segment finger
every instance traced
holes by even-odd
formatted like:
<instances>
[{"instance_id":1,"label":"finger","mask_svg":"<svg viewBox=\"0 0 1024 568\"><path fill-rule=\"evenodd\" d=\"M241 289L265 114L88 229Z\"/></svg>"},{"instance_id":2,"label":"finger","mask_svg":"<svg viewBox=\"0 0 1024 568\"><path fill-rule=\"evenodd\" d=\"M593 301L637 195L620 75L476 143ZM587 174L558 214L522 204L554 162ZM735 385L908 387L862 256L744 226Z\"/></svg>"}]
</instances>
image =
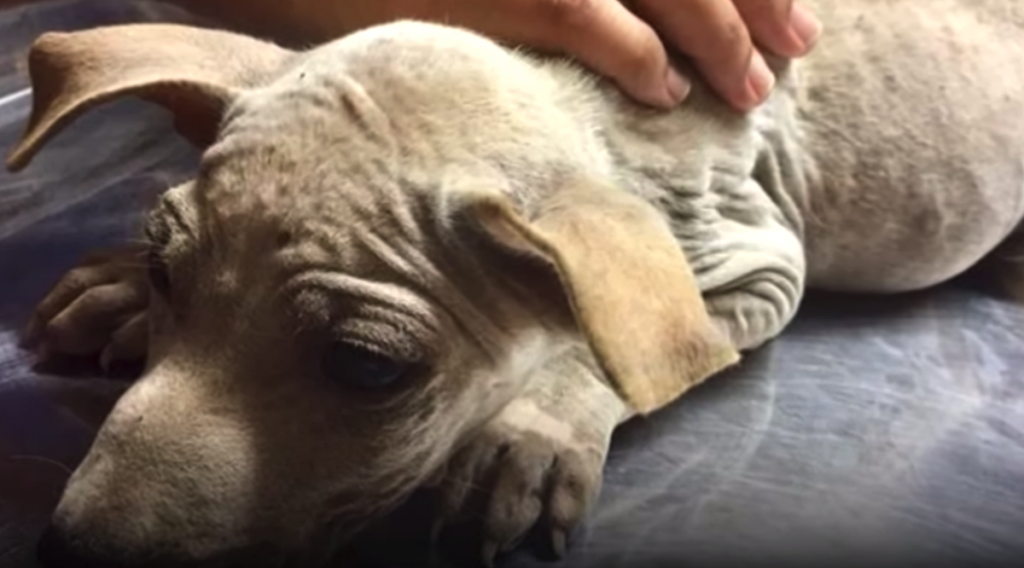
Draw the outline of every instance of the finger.
<instances>
[{"instance_id":1,"label":"finger","mask_svg":"<svg viewBox=\"0 0 1024 568\"><path fill-rule=\"evenodd\" d=\"M149 249L149 245L130 245L113 249L104 249L88 252L77 266L95 266L105 264L125 264L127 259L136 260L140 262L144 261L146 254Z\"/></svg>"},{"instance_id":2,"label":"finger","mask_svg":"<svg viewBox=\"0 0 1024 568\"><path fill-rule=\"evenodd\" d=\"M539 0L548 10L546 34L555 43L557 48L570 54L587 66L617 83L622 90L637 100L654 106L667 108L675 106L684 100L689 91L689 83L671 67L664 47L654 29L633 14L617 0Z\"/></svg>"},{"instance_id":3,"label":"finger","mask_svg":"<svg viewBox=\"0 0 1024 568\"><path fill-rule=\"evenodd\" d=\"M698 68L712 86L722 97L740 110L749 110L761 103L774 85L774 77L764 60L754 48L751 37L741 16L732 2L717 0L635 0L635 10L658 28L665 40L693 59Z\"/></svg>"},{"instance_id":4,"label":"finger","mask_svg":"<svg viewBox=\"0 0 1024 568\"><path fill-rule=\"evenodd\" d=\"M736 7L746 24L755 42L769 51L784 57L801 57L813 48L822 30L821 23L809 9L792 0L735 0Z\"/></svg>"}]
</instances>

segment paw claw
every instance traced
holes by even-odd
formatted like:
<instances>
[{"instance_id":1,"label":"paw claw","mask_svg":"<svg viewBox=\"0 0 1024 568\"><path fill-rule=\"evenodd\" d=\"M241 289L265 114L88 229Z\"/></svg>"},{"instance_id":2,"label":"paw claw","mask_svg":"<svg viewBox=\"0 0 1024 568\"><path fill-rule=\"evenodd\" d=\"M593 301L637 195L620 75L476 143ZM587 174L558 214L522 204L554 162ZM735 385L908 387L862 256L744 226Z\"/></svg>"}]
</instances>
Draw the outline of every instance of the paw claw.
<instances>
[{"instance_id":1,"label":"paw claw","mask_svg":"<svg viewBox=\"0 0 1024 568\"><path fill-rule=\"evenodd\" d=\"M483 566L493 566L497 556L511 552L533 536L537 528L546 527L540 546L546 549L549 541L554 554L561 558L566 556L568 533L582 521L600 489L603 466L614 425L611 412L607 422L594 422L597 414L578 407L578 412L567 417L552 417L558 424L572 427L572 438L554 434L543 426L524 425L513 406L511 411L499 414L486 424L449 459L447 475L440 485L442 518L450 519L451 512L461 518L474 519L481 524L483 540L478 544Z\"/></svg>"},{"instance_id":2,"label":"paw claw","mask_svg":"<svg viewBox=\"0 0 1024 568\"><path fill-rule=\"evenodd\" d=\"M567 540L567 535L565 530L561 529L553 529L551 536L551 541L552 551L555 557L559 560L564 559L566 554Z\"/></svg>"}]
</instances>

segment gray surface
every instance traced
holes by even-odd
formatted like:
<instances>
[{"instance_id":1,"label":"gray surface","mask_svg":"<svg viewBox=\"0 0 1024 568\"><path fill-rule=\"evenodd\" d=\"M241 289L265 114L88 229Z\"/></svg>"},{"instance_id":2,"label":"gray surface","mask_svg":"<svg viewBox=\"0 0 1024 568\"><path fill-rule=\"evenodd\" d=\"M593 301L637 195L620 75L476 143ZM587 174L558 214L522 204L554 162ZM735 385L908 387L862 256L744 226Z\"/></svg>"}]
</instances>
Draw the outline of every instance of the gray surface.
<instances>
[{"instance_id":1,"label":"gray surface","mask_svg":"<svg viewBox=\"0 0 1024 568\"><path fill-rule=\"evenodd\" d=\"M1024 309L983 297L961 285L922 294L890 299L817 298L810 300L785 336L726 375L715 379L661 415L626 427L616 438L601 502L575 538L565 566L637 566L658 563L709 565L835 560L840 564L880 560L995 564L1024 554ZM15 177L0 173L0 567L34 566L31 547L58 495L62 481L87 448L92 431L84 417L101 414L107 398L90 394L110 390L108 382L49 377L30 370L31 358L15 346L17 333L32 306L60 274L89 249L131 238L138 216L157 193L187 173L196 155L170 132L165 117L153 108L132 102L115 104L85 118L53 142L27 172ZM30 40L40 31L151 17L156 13L119 5L74 3L0 14L0 145L6 150L20 132L30 101L16 63ZM382 547L365 546L372 557L398 562L400 542L415 541L421 522L401 536L388 535ZM529 552L509 558L509 565L532 566L538 561Z\"/></svg>"}]
</instances>

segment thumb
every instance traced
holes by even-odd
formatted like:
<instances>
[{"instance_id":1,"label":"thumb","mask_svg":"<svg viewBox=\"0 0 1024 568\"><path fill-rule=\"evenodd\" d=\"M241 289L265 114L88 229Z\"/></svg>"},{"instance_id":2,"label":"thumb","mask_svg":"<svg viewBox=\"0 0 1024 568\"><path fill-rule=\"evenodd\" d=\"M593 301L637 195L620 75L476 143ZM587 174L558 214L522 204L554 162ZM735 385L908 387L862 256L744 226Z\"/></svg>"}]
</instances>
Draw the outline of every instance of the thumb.
<instances>
[{"instance_id":1,"label":"thumb","mask_svg":"<svg viewBox=\"0 0 1024 568\"><path fill-rule=\"evenodd\" d=\"M671 67L665 48L654 29L630 12L619 0L549 0L563 6L550 33L559 47L596 72L611 79L630 96L642 102L659 107L670 108L682 102L689 93L689 83Z\"/></svg>"}]
</instances>

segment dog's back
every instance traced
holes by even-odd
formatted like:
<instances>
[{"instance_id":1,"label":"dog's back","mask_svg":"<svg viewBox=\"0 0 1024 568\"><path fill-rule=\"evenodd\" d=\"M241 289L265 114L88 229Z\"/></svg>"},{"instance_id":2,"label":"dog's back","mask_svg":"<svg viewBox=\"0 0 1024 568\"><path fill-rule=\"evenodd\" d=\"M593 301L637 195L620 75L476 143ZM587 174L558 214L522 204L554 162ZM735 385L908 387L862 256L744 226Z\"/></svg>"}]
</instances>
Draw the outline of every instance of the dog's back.
<instances>
[{"instance_id":1,"label":"dog's back","mask_svg":"<svg viewBox=\"0 0 1024 568\"><path fill-rule=\"evenodd\" d=\"M1019 224L1024 206L1024 7L1015 0L858 0L815 0L809 4L825 19L827 33L817 51L803 64L797 95L801 143L809 158L805 219L810 281L831 287L914 288L930 285L961 272L979 260Z\"/></svg>"},{"instance_id":2,"label":"dog's back","mask_svg":"<svg viewBox=\"0 0 1024 568\"><path fill-rule=\"evenodd\" d=\"M801 239L806 256L808 286L852 291L895 292L923 288L947 280L977 263L1018 226L1024 213L1024 8L1015 0L814 0L807 2L824 20L825 32L813 54L792 64L773 62L780 79L773 97L750 118L735 115L698 81L690 101L669 115L638 111L608 89L612 118L603 126L623 172L623 183L661 203L676 223L681 242L699 265L704 242L726 238L710 225L726 227L747 221L732 219L721 223L707 218L720 214L699 211L716 206L698 204L700 191L715 192L742 206L747 219L772 206L780 222ZM737 197L736 189L747 175L763 190ZM706 218L707 229L694 229L694 218ZM747 239L768 242L767 234Z\"/></svg>"}]
</instances>

